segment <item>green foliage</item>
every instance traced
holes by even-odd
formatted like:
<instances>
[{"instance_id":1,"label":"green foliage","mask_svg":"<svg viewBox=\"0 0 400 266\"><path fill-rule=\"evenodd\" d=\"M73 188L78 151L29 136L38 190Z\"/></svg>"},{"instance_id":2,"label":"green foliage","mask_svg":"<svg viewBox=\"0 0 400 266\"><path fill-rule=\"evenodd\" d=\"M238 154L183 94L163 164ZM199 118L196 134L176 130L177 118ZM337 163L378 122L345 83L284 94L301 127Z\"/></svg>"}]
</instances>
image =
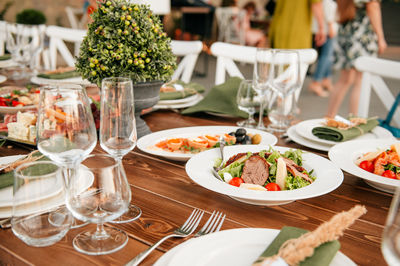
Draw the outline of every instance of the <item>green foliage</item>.
<instances>
[{"instance_id":1,"label":"green foliage","mask_svg":"<svg viewBox=\"0 0 400 266\"><path fill-rule=\"evenodd\" d=\"M41 24L45 24L46 20L46 18L44 14L41 11L33 9L25 9L16 15L16 22L20 24L37 25Z\"/></svg>"},{"instance_id":2,"label":"green foliage","mask_svg":"<svg viewBox=\"0 0 400 266\"><path fill-rule=\"evenodd\" d=\"M169 80L176 66L176 58L173 54L170 45L170 39L163 30L161 22L158 16L152 14L148 6L133 4L126 0L111 0L113 1L98 2L98 9L93 12L91 16L93 21L89 26L87 35L84 39L81 46L79 56L76 63L76 69L86 78L92 82L100 85L103 78L117 76L128 76L132 79L134 83L158 80L165 81Z\"/></svg>"},{"instance_id":3,"label":"green foliage","mask_svg":"<svg viewBox=\"0 0 400 266\"><path fill-rule=\"evenodd\" d=\"M14 3L13 1L8 1L4 6L2 10L0 12L0 20L4 20L4 16L5 14L8 10Z\"/></svg>"}]
</instances>

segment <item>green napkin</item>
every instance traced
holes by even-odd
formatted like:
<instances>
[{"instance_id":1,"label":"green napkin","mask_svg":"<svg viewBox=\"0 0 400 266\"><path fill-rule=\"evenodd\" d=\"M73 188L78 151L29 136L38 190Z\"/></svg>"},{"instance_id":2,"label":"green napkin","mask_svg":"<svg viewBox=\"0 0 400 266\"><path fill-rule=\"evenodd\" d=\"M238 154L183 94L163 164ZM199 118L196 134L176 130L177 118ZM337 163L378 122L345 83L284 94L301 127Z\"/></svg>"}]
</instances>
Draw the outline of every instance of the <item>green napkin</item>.
<instances>
[{"instance_id":1,"label":"green napkin","mask_svg":"<svg viewBox=\"0 0 400 266\"><path fill-rule=\"evenodd\" d=\"M337 241L332 241L323 244L316 248L312 256L307 258L298 265L302 266L322 266L326 265L328 266L340 248L340 243ZM278 235L268 247L260 256L256 262L258 262L264 258L272 256L277 254L281 246L286 240L300 237L302 235L309 231L302 229L294 227L283 227Z\"/></svg>"},{"instance_id":2,"label":"green napkin","mask_svg":"<svg viewBox=\"0 0 400 266\"><path fill-rule=\"evenodd\" d=\"M178 80L170 83L167 85L173 86L174 84L178 84L182 86L184 89L183 91L165 92L161 92L160 95L160 100L171 100L182 99L188 97L197 93L203 93L205 90L204 86L200 84L192 82L190 83L185 83L182 81Z\"/></svg>"},{"instance_id":3,"label":"green napkin","mask_svg":"<svg viewBox=\"0 0 400 266\"><path fill-rule=\"evenodd\" d=\"M198 112L212 112L230 115L244 118L248 118L248 114L238 109L236 101L236 96L240 83L243 80L237 77L232 77L222 84L216 86L211 89L204 99L195 105L184 110L181 114L190 114Z\"/></svg>"},{"instance_id":4,"label":"green napkin","mask_svg":"<svg viewBox=\"0 0 400 266\"><path fill-rule=\"evenodd\" d=\"M9 54L5 54L1 56L0 57L0 61L8 60L11 59L11 55Z\"/></svg>"},{"instance_id":5,"label":"green napkin","mask_svg":"<svg viewBox=\"0 0 400 266\"><path fill-rule=\"evenodd\" d=\"M64 79L76 77L80 77L81 75L81 74L74 70L73 71L69 71L60 73L48 74L43 73L36 75L41 78L52 79Z\"/></svg>"},{"instance_id":6,"label":"green napkin","mask_svg":"<svg viewBox=\"0 0 400 266\"><path fill-rule=\"evenodd\" d=\"M0 189L10 186L12 186L14 182L14 172L12 171L2 174L0 174ZM39 151L32 156L40 156L42 155ZM42 157L44 158L39 159L39 161L46 160L50 160L46 157Z\"/></svg>"},{"instance_id":7,"label":"green napkin","mask_svg":"<svg viewBox=\"0 0 400 266\"><path fill-rule=\"evenodd\" d=\"M312 129L312 134L321 139L323 139L337 142L346 141L355 138L368 132L375 128L379 123L376 119L369 119L366 124L359 125L359 126L347 129L346 130L333 127L324 126L316 127Z\"/></svg>"}]
</instances>

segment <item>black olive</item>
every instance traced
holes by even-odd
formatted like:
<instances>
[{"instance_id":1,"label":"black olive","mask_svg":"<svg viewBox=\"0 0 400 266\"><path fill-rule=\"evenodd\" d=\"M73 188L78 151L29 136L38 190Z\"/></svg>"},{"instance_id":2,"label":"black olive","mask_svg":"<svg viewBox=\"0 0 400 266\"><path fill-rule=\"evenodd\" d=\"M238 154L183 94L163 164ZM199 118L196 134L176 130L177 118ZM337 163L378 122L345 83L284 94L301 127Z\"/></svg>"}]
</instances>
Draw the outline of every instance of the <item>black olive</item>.
<instances>
[{"instance_id":1,"label":"black olive","mask_svg":"<svg viewBox=\"0 0 400 266\"><path fill-rule=\"evenodd\" d=\"M243 144L252 144L251 138L247 135L245 135L243 142Z\"/></svg>"},{"instance_id":2,"label":"black olive","mask_svg":"<svg viewBox=\"0 0 400 266\"><path fill-rule=\"evenodd\" d=\"M246 135L246 130L244 128L240 128L236 130L235 135L238 136L242 136Z\"/></svg>"},{"instance_id":3,"label":"black olive","mask_svg":"<svg viewBox=\"0 0 400 266\"><path fill-rule=\"evenodd\" d=\"M236 136L236 143L241 143L239 144L243 143L244 139L245 141L245 136L247 135L239 135L241 136Z\"/></svg>"},{"instance_id":4,"label":"black olive","mask_svg":"<svg viewBox=\"0 0 400 266\"><path fill-rule=\"evenodd\" d=\"M230 132L229 135L231 136L235 136L235 132Z\"/></svg>"}]
</instances>

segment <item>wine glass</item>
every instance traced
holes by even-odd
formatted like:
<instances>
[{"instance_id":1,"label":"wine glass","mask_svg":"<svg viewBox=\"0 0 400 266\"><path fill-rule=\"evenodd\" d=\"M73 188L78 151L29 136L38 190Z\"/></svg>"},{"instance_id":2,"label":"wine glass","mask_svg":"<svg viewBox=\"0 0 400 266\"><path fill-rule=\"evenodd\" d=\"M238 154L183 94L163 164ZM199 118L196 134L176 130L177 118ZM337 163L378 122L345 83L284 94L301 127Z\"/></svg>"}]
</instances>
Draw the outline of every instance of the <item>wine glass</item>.
<instances>
[{"instance_id":1,"label":"wine glass","mask_svg":"<svg viewBox=\"0 0 400 266\"><path fill-rule=\"evenodd\" d=\"M35 36L33 41L32 39L32 45L30 46L31 58L29 65L32 71L33 76L34 75L38 74L39 70L38 70L40 63L40 53L43 51L44 47L45 37L45 33L46 27L43 25L38 25L40 26L35 26Z\"/></svg>"},{"instance_id":2,"label":"wine glass","mask_svg":"<svg viewBox=\"0 0 400 266\"><path fill-rule=\"evenodd\" d=\"M239 109L248 113L248 119L246 120L241 121L237 122L237 125L243 127L253 128L256 126L256 122L253 117L256 110L256 108L260 103L258 95L254 88L252 80L243 80L240 84L237 94L236 100L238 105Z\"/></svg>"},{"instance_id":3,"label":"wine glass","mask_svg":"<svg viewBox=\"0 0 400 266\"><path fill-rule=\"evenodd\" d=\"M270 87L270 82L272 67L271 63L274 52L274 50L266 48L257 48L254 67L253 78L253 82L254 88L257 92L259 94L260 102L259 120L258 124L256 128L262 130L268 130L264 125L263 119L265 106L267 97L269 92L268 90Z\"/></svg>"},{"instance_id":4,"label":"wine glass","mask_svg":"<svg viewBox=\"0 0 400 266\"><path fill-rule=\"evenodd\" d=\"M122 215L128 208L131 197L130 187L127 181L125 173L118 159L106 154L89 155L81 164L76 175L72 176L67 192L66 203L67 207L75 217L81 220L97 224L97 229L83 232L74 237L73 246L79 251L85 254L94 255L108 254L116 251L125 246L128 240L126 233L118 229L109 227L104 228L103 223L112 221ZM82 183L91 184L82 190Z\"/></svg>"},{"instance_id":5,"label":"wine glass","mask_svg":"<svg viewBox=\"0 0 400 266\"><path fill-rule=\"evenodd\" d=\"M64 237L70 228L72 221L72 215L65 206L66 190L62 168L50 161L36 161L22 164L15 169L14 174L13 205L13 215L11 221L11 227L14 234L28 245L39 247L52 245Z\"/></svg>"},{"instance_id":6,"label":"wine glass","mask_svg":"<svg viewBox=\"0 0 400 266\"><path fill-rule=\"evenodd\" d=\"M275 93L276 98L274 102L275 106L269 113L269 118L271 123L268 127L269 130L276 132L285 132L289 125L288 113L289 114L293 106L291 97L289 98L296 89L300 87L301 82L300 75L300 66L299 53L295 50L276 50L273 57L273 67L271 73L271 80L270 84L272 89Z\"/></svg>"},{"instance_id":7,"label":"wine glass","mask_svg":"<svg viewBox=\"0 0 400 266\"><path fill-rule=\"evenodd\" d=\"M400 261L400 211L399 207L400 201L400 188L398 187L393 197L390 208L386 223L383 234L382 244L381 246L382 252L386 261L390 265L399 265Z\"/></svg>"},{"instance_id":8,"label":"wine glass","mask_svg":"<svg viewBox=\"0 0 400 266\"><path fill-rule=\"evenodd\" d=\"M131 79L123 77L112 77L103 79L102 83L100 117L100 145L107 153L115 157L122 167L122 158L136 146L137 138L135 117L134 114L134 104L133 85ZM131 204L128 211L117 220L112 222L121 223L130 222L140 217L141 213L141 209L135 205Z\"/></svg>"},{"instance_id":9,"label":"wine glass","mask_svg":"<svg viewBox=\"0 0 400 266\"><path fill-rule=\"evenodd\" d=\"M85 89L78 85L64 85L48 86L40 88L40 97L38 110L37 131L37 144L40 152L55 162L65 167L67 172L67 178L66 183L69 184L69 180L74 176L75 170L79 163L91 153L95 146L97 141L97 137L96 130L87 94Z\"/></svg>"}]
</instances>

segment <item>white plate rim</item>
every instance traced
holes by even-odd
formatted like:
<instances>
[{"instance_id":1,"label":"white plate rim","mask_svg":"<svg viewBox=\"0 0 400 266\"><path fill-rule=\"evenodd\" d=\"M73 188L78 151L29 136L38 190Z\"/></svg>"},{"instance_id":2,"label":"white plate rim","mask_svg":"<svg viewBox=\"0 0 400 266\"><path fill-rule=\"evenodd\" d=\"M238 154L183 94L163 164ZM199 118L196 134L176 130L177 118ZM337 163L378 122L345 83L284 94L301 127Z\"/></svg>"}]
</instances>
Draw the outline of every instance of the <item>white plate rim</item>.
<instances>
[{"instance_id":1,"label":"white plate rim","mask_svg":"<svg viewBox=\"0 0 400 266\"><path fill-rule=\"evenodd\" d=\"M196 104L202 100L205 97L200 94L196 94L196 98L194 100L187 102L176 104L161 104L157 103L153 108L154 109L169 109L173 108L177 109L180 108L184 108L192 106Z\"/></svg>"},{"instance_id":2,"label":"white plate rim","mask_svg":"<svg viewBox=\"0 0 400 266\"><path fill-rule=\"evenodd\" d=\"M188 160L196 154L185 153L187 154L178 153L174 153L165 151L157 150L153 150L149 149L149 147L164 139L166 139L175 135L186 135L187 137L194 136L192 137L198 136L204 134L216 134L227 133L238 130L239 126L196 126L192 127L186 127L169 129L155 132L142 137L138 140L137 145L138 148L143 151L150 154L164 157L177 160ZM278 140L273 134L255 129L245 128L248 133L256 134L260 134L262 137L262 141L259 145L270 145L272 146L276 144Z\"/></svg>"},{"instance_id":3,"label":"white plate rim","mask_svg":"<svg viewBox=\"0 0 400 266\"><path fill-rule=\"evenodd\" d=\"M196 100L198 98L197 93L192 95L191 95L187 97L173 100L161 100L156 104L165 105L171 105L183 103L190 102Z\"/></svg>"},{"instance_id":4,"label":"white plate rim","mask_svg":"<svg viewBox=\"0 0 400 266\"><path fill-rule=\"evenodd\" d=\"M88 85L92 84L92 83L85 79L84 81L81 77L76 77L64 79L50 79L33 76L30 81L35 84L42 85L49 85L56 84L54 85L63 84L71 84Z\"/></svg>"},{"instance_id":5,"label":"white plate rim","mask_svg":"<svg viewBox=\"0 0 400 266\"><path fill-rule=\"evenodd\" d=\"M230 229L221 231L203 236L198 238L188 240L170 250L160 257L154 265L157 266L167 266L176 264L178 256L184 252L186 248L193 248L193 245L205 245L202 243L207 243L212 242L216 240L223 240L227 241L232 238L238 238L243 239L244 236L247 239L251 239L250 241L258 242L263 241L263 245L265 242L265 248L272 242L275 237L279 234L280 230L276 229L262 228L238 228L234 229ZM344 265L351 266L356 265L352 260L342 253L343 252L338 251L331 263L330 266Z\"/></svg>"},{"instance_id":6,"label":"white plate rim","mask_svg":"<svg viewBox=\"0 0 400 266\"><path fill-rule=\"evenodd\" d=\"M317 126L322 126L322 122L326 120L321 118L319 119L311 119L302 121L297 124L296 125L296 133L297 133L302 137L308 139L312 141L321 143L322 144L327 144L332 146L343 142L338 142L321 139L313 135L310 129ZM359 139L357 138L365 136L368 134L375 135L379 138L383 138L387 137L390 138L394 138L390 131L382 127L378 126L376 126L372 131L356 138L354 138L354 140Z\"/></svg>"},{"instance_id":7,"label":"white plate rim","mask_svg":"<svg viewBox=\"0 0 400 266\"><path fill-rule=\"evenodd\" d=\"M2 83L6 81L7 79L7 77L3 75L0 75L0 83Z\"/></svg>"},{"instance_id":8,"label":"white plate rim","mask_svg":"<svg viewBox=\"0 0 400 266\"><path fill-rule=\"evenodd\" d=\"M293 190L277 191L256 191L232 186L221 181L214 177L211 170L214 163L214 159L220 157L219 153L219 149L211 149L195 155L187 163L185 168L187 174L193 182L209 190L235 198L238 198L251 201L261 201L265 205L269 202L285 201L286 202L320 196L329 193L339 187L343 181L343 173L337 166L327 159L307 151L303 151L304 168L313 168L316 174L316 180L311 184L302 188ZM231 146L225 147L225 157L228 158L227 154L236 154L240 152L257 152L264 149L268 149L268 147L257 145L241 145L239 146ZM272 147L280 152L284 152L292 148L277 146Z\"/></svg>"},{"instance_id":9,"label":"white plate rim","mask_svg":"<svg viewBox=\"0 0 400 266\"><path fill-rule=\"evenodd\" d=\"M357 166L354 162L356 155L360 155L365 152L376 150L378 148L383 148L389 146L394 143L400 143L400 141L396 140L388 139L377 139L372 142L369 140L356 140L344 142L336 145L331 148L328 153L330 160L343 170L362 179L376 183L384 185L393 187L393 189L400 185L400 181L398 180L382 177L364 170Z\"/></svg>"},{"instance_id":10,"label":"white plate rim","mask_svg":"<svg viewBox=\"0 0 400 266\"><path fill-rule=\"evenodd\" d=\"M332 147L329 145L329 146L312 141L302 137L296 131L295 125L293 126L291 126L287 131L288 137L294 141L295 142L306 147L311 148L322 151L330 151L328 150Z\"/></svg>"}]
</instances>

